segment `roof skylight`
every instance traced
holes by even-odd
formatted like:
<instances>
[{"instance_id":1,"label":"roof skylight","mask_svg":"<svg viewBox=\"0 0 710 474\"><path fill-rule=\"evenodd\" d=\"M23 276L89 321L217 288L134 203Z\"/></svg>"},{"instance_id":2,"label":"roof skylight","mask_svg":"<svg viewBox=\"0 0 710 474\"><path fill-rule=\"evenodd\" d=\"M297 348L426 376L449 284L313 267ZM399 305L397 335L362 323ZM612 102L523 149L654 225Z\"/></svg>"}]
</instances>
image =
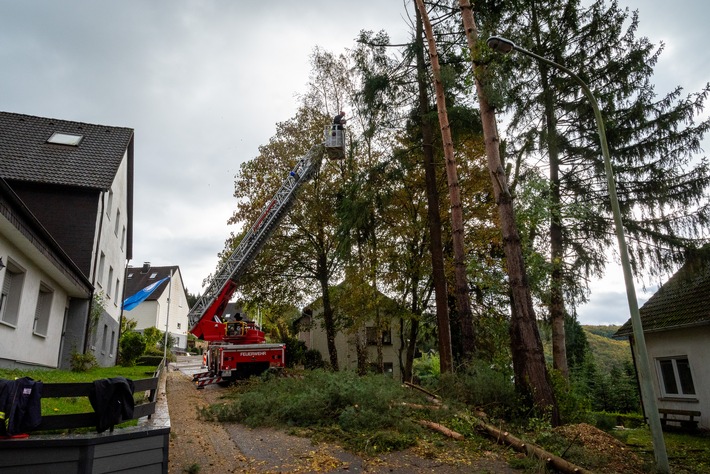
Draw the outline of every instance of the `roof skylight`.
<instances>
[{"instance_id":1,"label":"roof skylight","mask_svg":"<svg viewBox=\"0 0 710 474\"><path fill-rule=\"evenodd\" d=\"M56 144L74 146L78 146L83 138L83 135L74 134L62 132L54 132L51 137L46 142Z\"/></svg>"}]
</instances>

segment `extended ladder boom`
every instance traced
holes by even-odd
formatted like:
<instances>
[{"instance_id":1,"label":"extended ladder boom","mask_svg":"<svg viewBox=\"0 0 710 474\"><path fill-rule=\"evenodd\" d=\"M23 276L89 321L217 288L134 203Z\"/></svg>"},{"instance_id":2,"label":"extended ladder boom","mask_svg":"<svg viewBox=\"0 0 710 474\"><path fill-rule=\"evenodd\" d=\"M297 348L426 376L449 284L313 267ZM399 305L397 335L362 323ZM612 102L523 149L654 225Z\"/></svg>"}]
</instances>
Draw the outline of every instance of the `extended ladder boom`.
<instances>
[{"instance_id":1,"label":"extended ladder boom","mask_svg":"<svg viewBox=\"0 0 710 474\"><path fill-rule=\"evenodd\" d=\"M199 338L207 340L219 340L224 334L224 325L220 319L225 307L235 292L237 280L256 257L262 246L276 229L294 201L297 192L303 183L307 182L320 167L325 148L323 143L312 147L299 161L287 177L273 198L266 203L260 215L248 230L238 246L213 278L209 286L190 311L188 316L191 327L190 332Z\"/></svg>"}]
</instances>

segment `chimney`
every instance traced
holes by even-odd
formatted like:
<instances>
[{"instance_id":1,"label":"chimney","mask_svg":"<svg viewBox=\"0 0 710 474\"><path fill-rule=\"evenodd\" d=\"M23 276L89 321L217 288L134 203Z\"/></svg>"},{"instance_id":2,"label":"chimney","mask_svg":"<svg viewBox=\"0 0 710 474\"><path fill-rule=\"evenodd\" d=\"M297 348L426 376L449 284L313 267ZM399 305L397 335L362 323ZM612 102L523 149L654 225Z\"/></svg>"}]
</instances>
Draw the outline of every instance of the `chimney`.
<instances>
[{"instance_id":1,"label":"chimney","mask_svg":"<svg viewBox=\"0 0 710 474\"><path fill-rule=\"evenodd\" d=\"M148 273L148 270L149 272L151 265L150 267L150 262L144 262L143 266L141 270L142 275L143 274Z\"/></svg>"}]
</instances>

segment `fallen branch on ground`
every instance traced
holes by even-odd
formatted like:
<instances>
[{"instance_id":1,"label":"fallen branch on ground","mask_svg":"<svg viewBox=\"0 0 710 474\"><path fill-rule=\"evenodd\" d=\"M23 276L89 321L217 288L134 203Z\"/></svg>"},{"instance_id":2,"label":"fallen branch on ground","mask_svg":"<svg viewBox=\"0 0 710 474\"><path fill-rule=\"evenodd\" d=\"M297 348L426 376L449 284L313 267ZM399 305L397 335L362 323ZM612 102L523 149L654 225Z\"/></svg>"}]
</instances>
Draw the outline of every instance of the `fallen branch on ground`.
<instances>
[{"instance_id":1,"label":"fallen branch on ground","mask_svg":"<svg viewBox=\"0 0 710 474\"><path fill-rule=\"evenodd\" d=\"M529 456L534 456L544 461L550 466L559 471L565 474L592 474L592 472L575 465L561 458L550 453L535 445L526 443L522 440L493 426L474 418L478 429L493 438L499 443L508 445L517 451L527 454Z\"/></svg>"},{"instance_id":2,"label":"fallen branch on ground","mask_svg":"<svg viewBox=\"0 0 710 474\"><path fill-rule=\"evenodd\" d=\"M430 428L443 434L448 437L452 438L456 440L463 440L464 436L459 433L449 429L442 425L437 423L425 420L421 420L417 422L423 426Z\"/></svg>"},{"instance_id":3,"label":"fallen branch on ground","mask_svg":"<svg viewBox=\"0 0 710 474\"><path fill-rule=\"evenodd\" d=\"M431 401L434 403L440 404L441 402L441 398L437 395L427 390L420 386L414 384L410 382L404 382L404 385L422 392L430 397Z\"/></svg>"},{"instance_id":4,"label":"fallen branch on ground","mask_svg":"<svg viewBox=\"0 0 710 474\"><path fill-rule=\"evenodd\" d=\"M438 410L442 407L439 405L424 405L405 402L402 402L402 405L408 407L416 409L427 409Z\"/></svg>"}]
</instances>

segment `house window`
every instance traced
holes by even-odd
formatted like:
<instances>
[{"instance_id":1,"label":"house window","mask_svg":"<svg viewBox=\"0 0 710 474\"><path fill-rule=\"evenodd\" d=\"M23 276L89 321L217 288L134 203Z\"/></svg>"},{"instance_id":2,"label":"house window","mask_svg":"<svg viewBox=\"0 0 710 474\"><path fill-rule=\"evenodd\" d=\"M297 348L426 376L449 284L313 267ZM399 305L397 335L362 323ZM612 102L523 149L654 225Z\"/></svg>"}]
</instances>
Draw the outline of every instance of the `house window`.
<instances>
[{"instance_id":1,"label":"house window","mask_svg":"<svg viewBox=\"0 0 710 474\"><path fill-rule=\"evenodd\" d=\"M48 325L50 317L53 295L52 289L41 283L37 300L37 305L35 311L35 315L33 333L40 336L47 336Z\"/></svg>"},{"instance_id":2,"label":"house window","mask_svg":"<svg viewBox=\"0 0 710 474\"><path fill-rule=\"evenodd\" d=\"M658 368L661 378L661 388L664 396L695 396L695 390L688 358L682 355L681 357L657 359Z\"/></svg>"},{"instance_id":3,"label":"house window","mask_svg":"<svg viewBox=\"0 0 710 474\"><path fill-rule=\"evenodd\" d=\"M178 322L177 325L177 329L181 329L181 323Z\"/></svg>"},{"instance_id":4,"label":"house window","mask_svg":"<svg viewBox=\"0 0 710 474\"><path fill-rule=\"evenodd\" d=\"M377 332L378 332L376 327L366 327L366 337L367 345L377 345ZM388 327L387 329L383 330L381 336L381 340L383 345L392 345L391 331Z\"/></svg>"},{"instance_id":5,"label":"house window","mask_svg":"<svg viewBox=\"0 0 710 474\"><path fill-rule=\"evenodd\" d=\"M114 227L114 233L116 237L118 237L118 233L120 226L120 220L121 214L120 210L117 209L116 214L116 219Z\"/></svg>"},{"instance_id":6,"label":"house window","mask_svg":"<svg viewBox=\"0 0 710 474\"><path fill-rule=\"evenodd\" d=\"M126 238L126 228L127 227L123 226L122 230L121 243L121 247L120 245L121 250L124 250Z\"/></svg>"},{"instance_id":7,"label":"house window","mask_svg":"<svg viewBox=\"0 0 710 474\"><path fill-rule=\"evenodd\" d=\"M106 287L107 291L107 297L111 299L111 283L113 280L113 270L112 266L109 266L109 270L107 283Z\"/></svg>"},{"instance_id":8,"label":"house window","mask_svg":"<svg viewBox=\"0 0 710 474\"><path fill-rule=\"evenodd\" d=\"M107 347L107 345L108 325L105 324L103 330L102 340L101 353L105 354Z\"/></svg>"},{"instance_id":9,"label":"house window","mask_svg":"<svg viewBox=\"0 0 710 474\"><path fill-rule=\"evenodd\" d=\"M157 272L152 273L149 277L149 279L155 279L157 275Z\"/></svg>"},{"instance_id":10,"label":"house window","mask_svg":"<svg viewBox=\"0 0 710 474\"><path fill-rule=\"evenodd\" d=\"M106 210L106 214L109 219L110 219L110 214L112 209L113 195L113 191L111 190L109 190L108 196L108 200Z\"/></svg>"},{"instance_id":11,"label":"house window","mask_svg":"<svg viewBox=\"0 0 710 474\"><path fill-rule=\"evenodd\" d=\"M105 263L106 258L104 252L102 251L100 255L100 256L97 279L96 283L100 286L102 286L102 282L103 278Z\"/></svg>"},{"instance_id":12,"label":"house window","mask_svg":"<svg viewBox=\"0 0 710 474\"><path fill-rule=\"evenodd\" d=\"M54 132L47 141L47 143L74 146L78 146L83 138L82 135L68 133L58 132Z\"/></svg>"},{"instance_id":13,"label":"house window","mask_svg":"<svg viewBox=\"0 0 710 474\"><path fill-rule=\"evenodd\" d=\"M114 303L117 307L120 291L119 293L120 285L120 281L117 277L115 285L115 292L116 298L114 298Z\"/></svg>"},{"instance_id":14,"label":"house window","mask_svg":"<svg viewBox=\"0 0 710 474\"><path fill-rule=\"evenodd\" d=\"M2 289L0 293L0 322L4 323L13 327L17 326L22 291L25 275L24 271L10 261L8 261L4 274Z\"/></svg>"},{"instance_id":15,"label":"house window","mask_svg":"<svg viewBox=\"0 0 710 474\"><path fill-rule=\"evenodd\" d=\"M115 344L115 338L116 334L115 329L113 332L112 330L111 336L110 353L110 357L113 357Z\"/></svg>"}]
</instances>

